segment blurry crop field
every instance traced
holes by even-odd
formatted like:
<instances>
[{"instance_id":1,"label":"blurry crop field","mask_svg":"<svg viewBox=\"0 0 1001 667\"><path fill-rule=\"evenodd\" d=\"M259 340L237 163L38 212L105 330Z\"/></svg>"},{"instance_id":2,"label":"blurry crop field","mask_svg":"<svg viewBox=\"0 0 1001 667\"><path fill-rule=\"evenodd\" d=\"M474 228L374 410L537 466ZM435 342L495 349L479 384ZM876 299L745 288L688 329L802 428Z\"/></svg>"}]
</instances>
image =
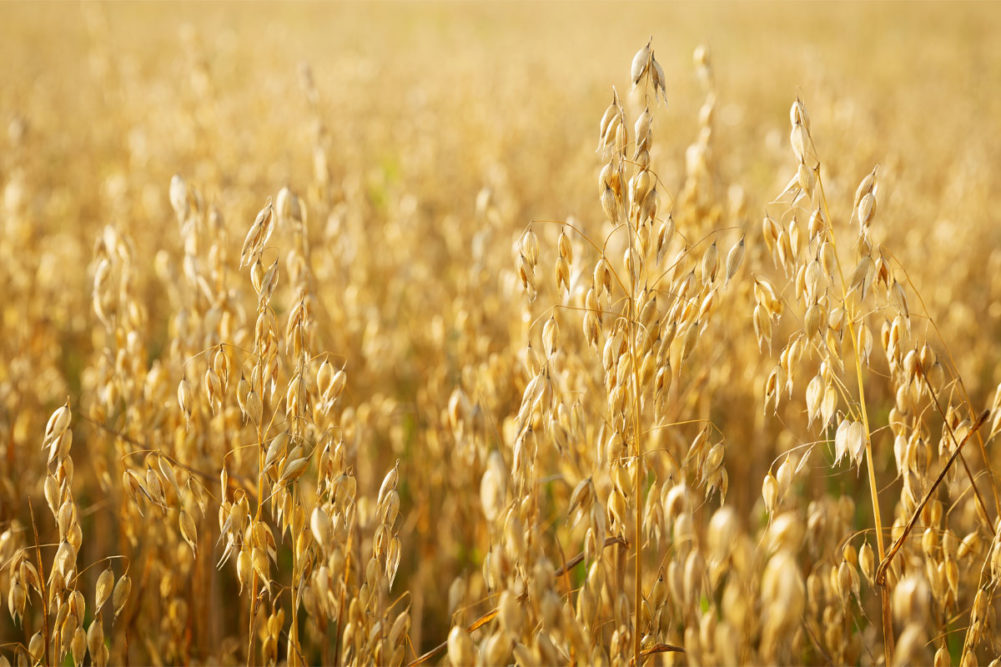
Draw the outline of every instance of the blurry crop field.
<instances>
[{"instance_id":1,"label":"blurry crop field","mask_svg":"<svg viewBox=\"0 0 1001 667\"><path fill-rule=\"evenodd\" d=\"M58 3L0 3L0 665L159 664L489 665L998 664L1001 484L996 437L1001 427L1001 94L998 4L806 3Z\"/></svg>"}]
</instances>

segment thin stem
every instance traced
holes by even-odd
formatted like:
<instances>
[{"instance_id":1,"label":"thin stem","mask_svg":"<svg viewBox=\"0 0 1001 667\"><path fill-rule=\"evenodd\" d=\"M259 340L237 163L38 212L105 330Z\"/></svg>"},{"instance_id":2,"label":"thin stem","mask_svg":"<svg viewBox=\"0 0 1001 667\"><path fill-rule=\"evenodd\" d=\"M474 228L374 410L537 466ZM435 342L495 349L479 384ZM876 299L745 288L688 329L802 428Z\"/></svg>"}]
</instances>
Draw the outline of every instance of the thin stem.
<instances>
[{"instance_id":1,"label":"thin stem","mask_svg":"<svg viewBox=\"0 0 1001 667\"><path fill-rule=\"evenodd\" d=\"M938 337L953 369L957 368L956 362L944 337L935 320L931 317L930 312L921 294L916 288L907 270L899 260L890 255L903 273L906 280L921 306L925 316ZM978 432L977 440L981 455L984 463L993 497L996 514L1001 512L1001 499L995 474L986 450L986 445L983 437ZM956 380L972 415L974 411L971 398L963 381L959 374L955 373ZM988 518L987 525L993 532L994 528Z\"/></svg>"},{"instance_id":2,"label":"thin stem","mask_svg":"<svg viewBox=\"0 0 1001 667\"><path fill-rule=\"evenodd\" d=\"M821 165L819 160L814 170L820 200L823 208L828 236L835 250L834 254L841 282L842 295L853 352L859 396L859 407L864 427L867 470L878 553L881 561L886 557L884 539L871 437L871 431L868 417L860 353L855 332L854 312L847 312L849 304L847 284L838 254L833 225L821 175ZM884 656L886 665L891 663L894 645L894 636L890 608L889 591L881 584L882 625L884 640Z\"/></svg>"},{"instance_id":3,"label":"thin stem","mask_svg":"<svg viewBox=\"0 0 1001 667\"><path fill-rule=\"evenodd\" d=\"M353 530L349 531L347 544L345 550L345 563L342 584L339 598L335 644L334 665L341 665L341 644L343 637L343 622L346 593L349 581L349 576L351 564L353 534Z\"/></svg>"},{"instance_id":4,"label":"thin stem","mask_svg":"<svg viewBox=\"0 0 1001 667\"><path fill-rule=\"evenodd\" d=\"M685 652L684 648L679 646L661 643L662 644L657 644L641 651L641 657L649 657L649 656L661 653L679 653L684 654Z\"/></svg>"},{"instance_id":5,"label":"thin stem","mask_svg":"<svg viewBox=\"0 0 1001 667\"><path fill-rule=\"evenodd\" d=\"M643 453L640 422L640 397L639 374L635 344L635 323L630 343L633 360L634 410L634 436L636 452L634 487L635 487L635 553L636 557L635 568L634 612L635 616L634 643L634 654L635 664L639 664L641 644L641 632L640 628L642 601L642 524L643 502L642 474L643 466ZM631 304L631 310L635 311L635 306Z\"/></svg>"},{"instance_id":6,"label":"thin stem","mask_svg":"<svg viewBox=\"0 0 1001 667\"><path fill-rule=\"evenodd\" d=\"M633 374L633 436L636 455L635 466L634 489L635 514L634 521L634 551L635 557L633 655L633 664L639 667L641 655L642 585L642 536L643 490L642 486L643 452L641 433L641 401L639 375L639 361L636 348L638 332L638 315L636 311L636 285L640 273L645 265L645 260L636 242L636 232L630 223L630 212L628 207L625 212L625 222L629 236L629 248L634 255L635 275L630 274L629 309L629 344ZM649 70L652 66L653 54L651 49L647 65L647 74L644 78L643 93L644 107L649 107ZM635 137L638 146L639 137Z\"/></svg>"},{"instance_id":7,"label":"thin stem","mask_svg":"<svg viewBox=\"0 0 1001 667\"><path fill-rule=\"evenodd\" d=\"M29 499L28 503L34 539L36 560L41 590L42 602L43 633L45 656L45 664L53 664L50 655L50 632L48 618L48 596L44 566L41 556L39 543L39 539L35 517L33 510L33 505Z\"/></svg>"},{"instance_id":8,"label":"thin stem","mask_svg":"<svg viewBox=\"0 0 1001 667\"><path fill-rule=\"evenodd\" d=\"M1001 533L992 529L993 535L992 540L985 552L985 556L981 568L978 584L978 590L983 590L986 596L986 608L990 608L993 603L993 595L994 587L987 583L991 574L993 558L998 541L1001 537ZM961 656L960 665L966 664L966 658L970 651L974 649L975 639L975 631L983 620L978 618L976 623L973 616L976 610L975 605L970 612L970 622L966 629Z\"/></svg>"},{"instance_id":9,"label":"thin stem","mask_svg":"<svg viewBox=\"0 0 1001 667\"><path fill-rule=\"evenodd\" d=\"M944 427L958 451L960 445L942 407L938 397L926 375L925 370L919 361L917 366L919 374L924 381L927 388L933 400L935 407L942 418ZM973 493L977 503L977 507L986 526L990 526L991 524L987 511L986 505L977 487L971 470L964 457L960 455L959 459L970 482Z\"/></svg>"},{"instance_id":10,"label":"thin stem","mask_svg":"<svg viewBox=\"0 0 1001 667\"><path fill-rule=\"evenodd\" d=\"M258 447L258 466L257 507L254 522L260 522L264 500L264 493L263 489L265 472L264 421L262 412L257 425ZM250 591L251 595L248 628L247 665L250 666L253 658L254 630L257 595L257 574L256 570L252 565L251 570L251 586ZM262 369L259 381L259 397L263 407L264 397L264 374Z\"/></svg>"},{"instance_id":11,"label":"thin stem","mask_svg":"<svg viewBox=\"0 0 1001 667\"><path fill-rule=\"evenodd\" d=\"M876 574L876 581L881 587L885 583L887 570L895 556L919 519L923 509L930 499L954 462L959 456L963 446L968 442L970 437L984 424L990 414L990 410L985 410L972 428L964 437L950 457L932 485L931 485L914 511L904 531L896 541L885 558L881 559Z\"/></svg>"},{"instance_id":12,"label":"thin stem","mask_svg":"<svg viewBox=\"0 0 1001 667\"><path fill-rule=\"evenodd\" d=\"M292 579L290 583L290 587L292 602L290 636L290 650L287 658L291 664L298 665L303 663L299 656L300 650L298 628L298 610L300 601L298 581L300 577L299 570L301 566L295 538L293 539L292 550ZM299 508L298 487L293 488L293 497L292 508ZM297 656L293 662L291 647L295 649Z\"/></svg>"}]
</instances>

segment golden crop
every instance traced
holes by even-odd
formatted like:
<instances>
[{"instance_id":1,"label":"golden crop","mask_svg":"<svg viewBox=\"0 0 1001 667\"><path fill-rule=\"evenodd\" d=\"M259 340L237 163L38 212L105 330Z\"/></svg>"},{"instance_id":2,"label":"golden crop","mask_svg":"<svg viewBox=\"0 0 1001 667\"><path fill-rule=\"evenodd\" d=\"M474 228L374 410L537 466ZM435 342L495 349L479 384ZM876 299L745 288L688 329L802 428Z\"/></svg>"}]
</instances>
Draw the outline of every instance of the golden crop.
<instances>
[{"instance_id":1,"label":"golden crop","mask_svg":"<svg viewBox=\"0 0 1001 667\"><path fill-rule=\"evenodd\" d=\"M993 200L1001 161L1000 14L991 4L98 4L0 4L0 318L0 666L44 664L720 664L997 664L1001 494L994 440L1001 427L1001 233Z\"/></svg>"}]
</instances>

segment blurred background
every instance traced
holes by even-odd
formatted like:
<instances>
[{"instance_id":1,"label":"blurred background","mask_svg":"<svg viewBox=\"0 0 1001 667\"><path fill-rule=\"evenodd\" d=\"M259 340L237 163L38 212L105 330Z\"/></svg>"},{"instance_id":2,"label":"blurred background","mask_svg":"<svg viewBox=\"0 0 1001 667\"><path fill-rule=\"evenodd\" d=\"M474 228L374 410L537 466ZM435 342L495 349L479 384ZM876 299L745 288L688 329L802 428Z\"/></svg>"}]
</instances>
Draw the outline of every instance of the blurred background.
<instances>
[{"instance_id":1,"label":"blurred background","mask_svg":"<svg viewBox=\"0 0 1001 667\"><path fill-rule=\"evenodd\" d=\"M993 3L519 3L206 3L139 4L5 3L0 10L5 28L0 53L7 66L0 88L4 120L23 119L33 138L30 164L49 174L49 197L35 233L82 231L111 217L100 194L123 176L136 196L151 188L161 192L180 164L192 178L215 179L224 191L302 182L312 170L313 120L300 86L299 65L310 64L331 149L330 170L337 176L395 180L396 189L421 191L456 213L471 211L477 190L505 178L517 192L515 216L522 222L535 217L586 216L593 205L597 121L615 85L624 92L630 54L650 37L668 80L668 107L658 113L658 149L666 158L659 171L668 185L680 182L684 148L693 140L701 98L690 56L700 43L711 50L719 97L718 126L721 168L747 191L755 207L783 181L788 106L798 96L808 107L836 198L879 163L886 209L909 222L894 248L905 264L933 262L951 276L987 270L987 252L997 241L990 195L997 183L1001 56L991 43L1001 18ZM921 283L917 285L939 310L955 306L957 325L972 332L974 318L955 302L951 279ZM976 311L989 310L990 299L972 295L961 301ZM261 142L276 152L256 161L251 150ZM988 280L958 280L968 290L980 290ZM1000 314L995 308L987 320L994 327Z\"/></svg>"}]
</instances>

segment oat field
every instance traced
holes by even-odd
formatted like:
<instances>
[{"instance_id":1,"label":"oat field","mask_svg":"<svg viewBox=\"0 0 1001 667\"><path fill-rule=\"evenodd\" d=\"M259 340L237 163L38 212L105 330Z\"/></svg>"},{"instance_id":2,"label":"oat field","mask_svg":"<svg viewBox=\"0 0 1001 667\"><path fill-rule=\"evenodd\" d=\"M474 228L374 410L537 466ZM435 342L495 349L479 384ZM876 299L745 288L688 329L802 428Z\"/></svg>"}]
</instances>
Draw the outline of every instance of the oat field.
<instances>
[{"instance_id":1,"label":"oat field","mask_svg":"<svg viewBox=\"0 0 1001 667\"><path fill-rule=\"evenodd\" d=\"M1001 651L1001 454L1001 176L1001 11L997 4L126 3L0 3L0 665L825 665L996 665Z\"/></svg>"}]
</instances>

